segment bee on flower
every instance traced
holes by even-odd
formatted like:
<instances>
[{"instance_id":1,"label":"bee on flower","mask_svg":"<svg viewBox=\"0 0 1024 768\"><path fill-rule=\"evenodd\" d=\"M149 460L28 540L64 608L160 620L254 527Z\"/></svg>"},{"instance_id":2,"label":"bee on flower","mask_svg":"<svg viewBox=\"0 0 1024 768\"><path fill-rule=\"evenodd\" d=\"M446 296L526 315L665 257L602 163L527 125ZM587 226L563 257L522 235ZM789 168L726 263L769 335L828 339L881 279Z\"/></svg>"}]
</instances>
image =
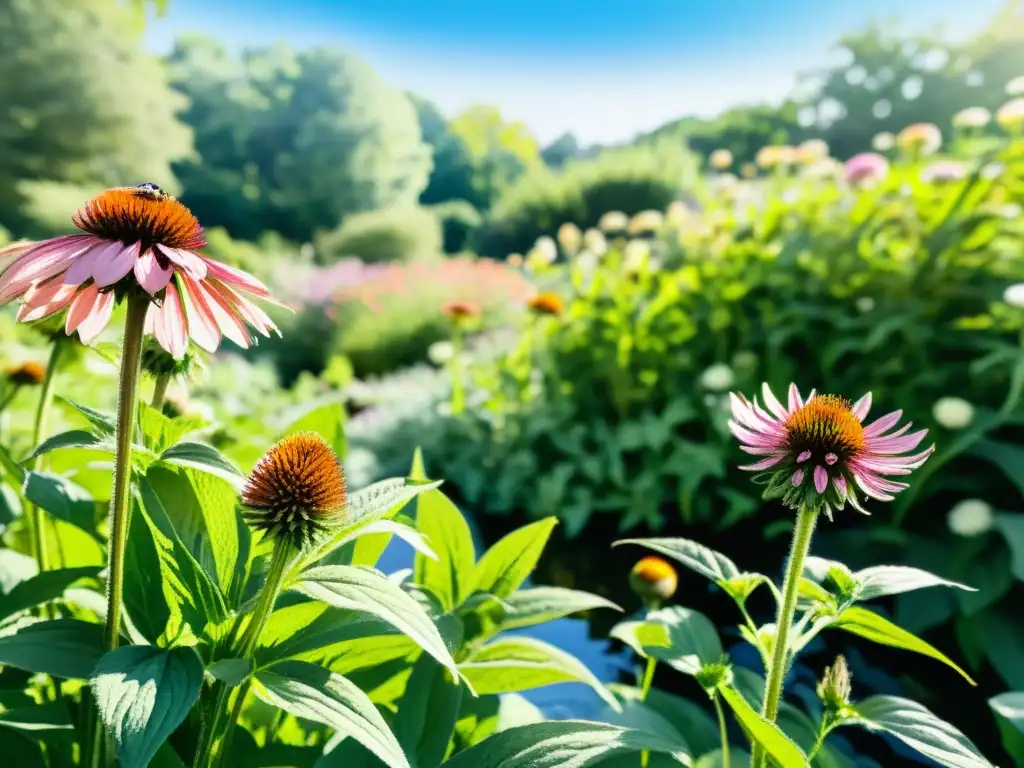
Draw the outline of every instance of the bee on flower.
<instances>
[{"instance_id":1,"label":"bee on flower","mask_svg":"<svg viewBox=\"0 0 1024 768\"><path fill-rule=\"evenodd\" d=\"M73 222L83 233L17 246L14 259L0 277L0 305L18 298L22 303L16 319L23 322L37 321L66 311L65 333L78 335L88 345L108 326L115 303L128 294L145 297L151 306L145 318L145 330L176 358L184 356L189 337L202 349L215 352L224 336L246 349L256 342L250 327L267 337L278 327L249 297L269 299L269 289L249 274L198 253L206 244L203 229L189 209L155 185L148 182L134 187L120 187L106 190L73 214Z\"/></svg>"},{"instance_id":2,"label":"bee on flower","mask_svg":"<svg viewBox=\"0 0 1024 768\"><path fill-rule=\"evenodd\" d=\"M901 476L922 465L934 450L934 445L913 455L904 455L916 448L927 434L927 429L908 434L910 423L892 432L903 412L895 411L865 425L864 421L871 406L870 392L854 403L834 395L819 395L813 390L805 400L792 383L784 406L765 383L762 388L764 406L739 394L730 393L732 417L728 424L743 451L763 458L740 469L765 473L760 477L766 486L764 498L781 498L786 506L795 509L803 507L820 509L830 518L833 510L842 510L848 502L854 509L867 514L857 494L883 501L891 501L896 493L906 488L906 484L889 480L888 476Z\"/></svg>"}]
</instances>

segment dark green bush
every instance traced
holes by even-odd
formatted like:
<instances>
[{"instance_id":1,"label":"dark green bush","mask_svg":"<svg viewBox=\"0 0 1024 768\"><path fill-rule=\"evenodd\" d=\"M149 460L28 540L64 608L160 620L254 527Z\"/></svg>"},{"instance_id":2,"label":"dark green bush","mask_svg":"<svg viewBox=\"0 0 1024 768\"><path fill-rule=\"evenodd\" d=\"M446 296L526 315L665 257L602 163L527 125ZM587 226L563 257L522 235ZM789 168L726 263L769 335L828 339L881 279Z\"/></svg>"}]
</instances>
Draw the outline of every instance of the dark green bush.
<instances>
[{"instance_id":1,"label":"dark green bush","mask_svg":"<svg viewBox=\"0 0 1024 768\"><path fill-rule=\"evenodd\" d=\"M442 229L439 217L426 208L409 206L349 215L338 228L319 237L315 245L319 263L328 264L343 258L355 257L367 263L400 263L437 258L442 252Z\"/></svg>"}]
</instances>

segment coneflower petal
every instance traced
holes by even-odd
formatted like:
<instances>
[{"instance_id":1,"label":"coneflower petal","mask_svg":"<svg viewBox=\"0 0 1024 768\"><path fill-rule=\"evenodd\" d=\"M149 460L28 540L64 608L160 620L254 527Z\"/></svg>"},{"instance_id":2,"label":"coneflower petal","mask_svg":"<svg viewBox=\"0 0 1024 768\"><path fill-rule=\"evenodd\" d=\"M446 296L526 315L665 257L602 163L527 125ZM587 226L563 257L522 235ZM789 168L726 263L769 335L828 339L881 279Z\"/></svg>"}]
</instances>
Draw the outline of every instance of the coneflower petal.
<instances>
[{"instance_id":1,"label":"coneflower petal","mask_svg":"<svg viewBox=\"0 0 1024 768\"><path fill-rule=\"evenodd\" d=\"M864 428L864 436L868 438L880 435L887 430L896 424L902 416L902 410L898 410L881 417Z\"/></svg>"},{"instance_id":2,"label":"coneflower petal","mask_svg":"<svg viewBox=\"0 0 1024 768\"><path fill-rule=\"evenodd\" d=\"M167 287L163 303L159 310L159 314L154 323L154 335L163 348L176 359L182 359L187 348L188 328L178 291L174 282L170 282Z\"/></svg>"},{"instance_id":3,"label":"coneflower petal","mask_svg":"<svg viewBox=\"0 0 1024 768\"><path fill-rule=\"evenodd\" d=\"M788 390L788 411L791 413L804 405L803 401L797 388L795 383L791 383Z\"/></svg>"},{"instance_id":4,"label":"coneflower petal","mask_svg":"<svg viewBox=\"0 0 1024 768\"><path fill-rule=\"evenodd\" d=\"M83 319L77 329L81 342L88 346L99 336L109 323L114 305L114 293L109 291L98 293L87 316Z\"/></svg>"},{"instance_id":5,"label":"coneflower petal","mask_svg":"<svg viewBox=\"0 0 1024 768\"><path fill-rule=\"evenodd\" d=\"M134 267L134 274L140 286L150 294L154 295L165 288L171 279L174 273L173 267L169 266L165 267L161 266L158 259L151 249L147 249L136 261Z\"/></svg>"},{"instance_id":6,"label":"coneflower petal","mask_svg":"<svg viewBox=\"0 0 1024 768\"><path fill-rule=\"evenodd\" d=\"M828 485L829 478L826 469L819 465L815 467L813 476L815 488L819 494L824 493Z\"/></svg>"},{"instance_id":7,"label":"coneflower petal","mask_svg":"<svg viewBox=\"0 0 1024 768\"><path fill-rule=\"evenodd\" d=\"M114 242L98 250L92 275L97 285L101 287L106 287L116 283L132 271L138 251L139 244L125 246L119 242Z\"/></svg>"},{"instance_id":8,"label":"coneflower petal","mask_svg":"<svg viewBox=\"0 0 1024 768\"><path fill-rule=\"evenodd\" d=\"M89 315L99 296L98 288L95 283L91 283L80 291L71 303L65 322L65 328L67 335L72 335Z\"/></svg>"},{"instance_id":9,"label":"coneflower petal","mask_svg":"<svg viewBox=\"0 0 1024 768\"><path fill-rule=\"evenodd\" d=\"M768 409L773 413L778 420L783 421L788 417L789 413L776 398L766 381L762 385L762 396Z\"/></svg>"},{"instance_id":10,"label":"coneflower petal","mask_svg":"<svg viewBox=\"0 0 1024 768\"><path fill-rule=\"evenodd\" d=\"M76 258L68 267L64 275L64 283L71 285L81 285L92 279L92 275L97 262L97 255L109 245L106 241L96 241L91 247Z\"/></svg>"},{"instance_id":11,"label":"coneflower petal","mask_svg":"<svg viewBox=\"0 0 1024 768\"><path fill-rule=\"evenodd\" d=\"M767 469L778 464L784 460L786 454L774 454L753 464L745 466L741 466L740 469L750 471L757 471Z\"/></svg>"},{"instance_id":12,"label":"coneflower petal","mask_svg":"<svg viewBox=\"0 0 1024 768\"><path fill-rule=\"evenodd\" d=\"M170 261L177 266L188 275L194 279L201 280L207 277L208 271L206 261L201 257L196 254L186 250L167 247L159 247L159 251Z\"/></svg>"},{"instance_id":13,"label":"coneflower petal","mask_svg":"<svg viewBox=\"0 0 1024 768\"><path fill-rule=\"evenodd\" d=\"M221 336L217 323L203 293L199 287L198 283L183 273L181 279L185 287L185 309L190 336L198 346L207 351L213 353L219 347Z\"/></svg>"},{"instance_id":14,"label":"coneflower petal","mask_svg":"<svg viewBox=\"0 0 1024 768\"><path fill-rule=\"evenodd\" d=\"M269 297L269 290L265 285L254 277L243 271L209 258L204 258L209 274L226 283L232 284L241 289L262 298Z\"/></svg>"},{"instance_id":15,"label":"coneflower petal","mask_svg":"<svg viewBox=\"0 0 1024 768\"><path fill-rule=\"evenodd\" d=\"M867 415L870 409L872 401L872 396L871 392L868 392L855 403L852 409L855 416L862 422Z\"/></svg>"},{"instance_id":16,"label":"coneflower petal","mask_svg":"<svg viewBox=\"0 0 1024 768\"><path fill-rule=\"evenodd\" d=\"M925 429L905 436L892 438L876 438L867 442L866 446L869 451L874 454L891 454L904 453L915 448L924 438L927 434L928 430Z\"/></svg>"}]
</instances>

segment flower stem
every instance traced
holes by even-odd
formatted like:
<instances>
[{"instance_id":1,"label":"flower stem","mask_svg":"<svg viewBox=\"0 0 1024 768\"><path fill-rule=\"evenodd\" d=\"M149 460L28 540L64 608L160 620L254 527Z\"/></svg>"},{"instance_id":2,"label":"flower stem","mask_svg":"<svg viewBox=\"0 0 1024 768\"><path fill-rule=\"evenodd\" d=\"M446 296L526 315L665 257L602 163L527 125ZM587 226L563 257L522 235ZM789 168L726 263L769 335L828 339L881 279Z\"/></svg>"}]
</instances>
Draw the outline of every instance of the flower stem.
<instances>
[{"instance_id":1,"label":"flower stem","mask_svg":"<svg viewBox=\"0 0 1024 768\"><path fill-rule=\"evenodd\" d=\"M132 438L136 405L136 394L140 371L141 351L146 314L149 308L149 298L144 296L129 296L127 306L118 393L114 476L110 507L108 551L108 607L104 632L104 646L109 651L118 647L121 618L123 577L128 525L130 480L132 461Z\"/></svg>"},{"instance_id":2,"label":"flower stem","mask_svg":"<svg viewBox=\"0 0 1024 768\"><path fill-rule=\"evenodd\" d=\"M731 768L727 727L726 721L723 709L720 701L720 697L716 694L712 698L715 708L719 726L721 746L721 768Z\"/></svg>"},{"instance_id":3,"label":"flower stem","mask_svg":"<svg viewBox=\"0 0 1024 768\"><path fill-rule=\"evenodd\" d=\"M256 648L260 636L267 622L286 579L294 552L292 545L287 540L279 540L274 547L270 564L258 603L242 636L235 644L232 655L237 658L250 659ZM232 734L236 720L241 708L241 702L228 714L227 709L231 691L221 681L214 686L214 702L211 712L211 716L201 737L194 763L194 768L212 768L220 758L218 754L226 749L228 737ZM238 695L243 699L249 688L244 684ZM223 728L225 737L219 736ZM227 723L222 722L227 718Z\"/></svg>"},{"instance_id":4,"label":"flower stem","mask_svg":"<svg viewBox=\"0 0 1024 768\"><path fill-rule=\"evenodd\" d=\"M771 666L769 670L761 712L762 716L773 724L777 718L785 675L789 660L789 636L796 608L799 585L805 561L808 555L816 521L819 513L817 507L802 505L798 511L785 577L782 600L779 605ZM755 741L752 748L751 768L764 768L767 757L762 746Z\"/></svg>"},{"instance_id":5,"label":"flower stem","mask_svg":"<svg viewBox=\"0 0 1024 768\"><path fill-rule=\"evenodd\" d=\"M453 415L461 413L464 409L464 401L465 403L463 376L463 363L462 359L464 346L464 340L463 331L458 321L453 324L453 333L452 338L453 352L450 364L452 379L452 391L450 409Z\"/></svg>"},{"instance_id":6,"label":"flower stem","mask_svg":"<svg viewBox=\"0 0 1024 768\"><path fill-rule=\"evenodd\" d=\"M152 396L151 405L154 409L161 410L163 405L170 380L170 376L166 374L161 374L156 379L154 391Z\"/></svg>"},{"instance_id":7,"label":"flower stem","mask_svg":"<svg viewBox=\"0 0 1024 768\"><path fill-rule=\"evenodd\" d=\"M53 342L44 379L42 385L36 412L32 438L33 451L38 447L46 432L53 399L55 376L65 344L59 339ZM30 508L29 521L29 533L32 545L32 551L37 563L39 571L42 572L49 569L46 530L46 519L41 508L33 504ZM38 455L30 461L27 468L31 471L35 469L39 461Z\"/></svg>"},{"instance_id":8,"label":"flower stem","mask_svg":"<svg viewBox=\"0 0 1024 768\"><path fill-rule=\"evenodd\" d=\"M648 656L642 681L640 701L644 704L652 686L654 676L657 664L657 660L652 656ZM647 768L650 758L650 753L648 749L641 752L641 768Z\"/></svg>"}]
</instances>

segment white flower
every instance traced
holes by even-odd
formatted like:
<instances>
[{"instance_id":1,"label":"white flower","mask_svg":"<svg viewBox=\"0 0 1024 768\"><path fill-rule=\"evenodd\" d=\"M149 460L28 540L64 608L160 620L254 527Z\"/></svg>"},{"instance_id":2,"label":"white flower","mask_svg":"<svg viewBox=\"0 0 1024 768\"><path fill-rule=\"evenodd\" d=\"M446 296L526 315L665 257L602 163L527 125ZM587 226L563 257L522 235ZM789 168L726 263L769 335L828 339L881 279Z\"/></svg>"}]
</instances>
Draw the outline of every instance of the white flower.
<instances>
[{"instance_id":1,"label":"white flower","mask_svg":"<svg viewBox=\"0 0 1024 768\"><path fill-rule=\"evenodd\" d=\"M608 250L607 241L603 233L599 230L595 228L590 228L583 233L583 245L585 249L591 252L596 256L601 256Z\"/></svg>"},{"instance_id":2,"label":"white flower","mask_svg":"<svg viewBox=\"0 0 1024 768\"><path fill-rule=\"evenodd\" d=\"M439 341L429 345L427 353L431 362L438 366L444 365L453 358L455 351L453 343L449 341Z\"/></svg>"},{"instance_id":3,"label":"white flower","mask_svg":"<svg viewBox=\"0 0 1024 768\"><path fill-rule=\"evenodd\" d=\"M1006 168L1004 164L996 162L986 164L982 169L981 174L982 178L989 180L995 179L1001 176L1005 172Z\"/></svg>"},{"instance_id":4,"label":"white flower","mask_svg":"<svg viewBox=\"0 0 1024 768\"><path fill-rule=\"evenodd\" d=\"M598 261L598 257L592 252L588 250L582 250L574 257L574 262L583 273L590 273L597 267Z\"/></svg>"},{"instance_id":5,"label":"white flower","mask_svg":"<svg viewBox=\"0 0 1024 768\"><path fill-rule=\"evenodd\" d=\"M1024 75L1021 75L1012 79L1006 83L1005 89L1007 94L1013 96L1024 94Z\"/></svg>"},{"instance_id":6,"label":"white flower","mask_svg":"<svg viewBox=\"0 0 1024 768\"><path fill-rule=\"evenodd\" d=\"M972 422L974 414L974 407L968 402L958 397L947 397L937 400L933 407L933 416L938 423L947 429L960 429L966 427Z\"/></svg>"},{"instance_id":7,"label":"white flower","mask_svg":"<svg viewBox=\"0 0 1024 768\"><path fill-rule=\"evenodd\" d=\"M610 211L601 216L597 227L604 232L620 232L627 229L629 222L629 217L624 213L620 211Z\"/></svg>"},{"instance_id":8,"label":"white flower","mask_svg":"<svg viewBox=\"0 0 1024 768\"><path fill-rule=\"evenodd\" d=\"M638 270L647 262L650 255L650 244L643 240L630 240L626 245L624 251L624 265L627 270L632 271Z\"/></svg>"},{"instance_id":9,"label":"white flower","mask_svg":"<svg viewBox=\"0 0 1024 768\"><path fill-rule=\"evenodd\" d=\"M1024 308L1024 283L1017 283L1006 288L1003 295L1004 302L1012 306L1019 308Z\"/></svg>"},{"instance_id":10,"label":"white flower","mask_svg":"<svg viewBox=\"0 0 1024 768\"><path fill-rule=\"evenodd\" d=\"M992 528L994 520L992 507L985 501L978 499L968 499L958 502L948 513L947 521L950 529L955 534L966 537L976 536L986 532Z\"/></svg>"},{"instance_id":11,"label":"white flower","mask_svg":"<svg viewBox=\"0 0 1024 768\"><path fill-rule=\"evenodd\" d=\"M529 259L535 259L544 263L551 264L558 258L558 249L554 239L545 235L537 239L531 252L528 256Z\"/></svg>"},{"instance_id":12,"label":"white flower","mask_svg":"<svg viewBox=\"0 0 1024 768\"><path fill-rule=\"evenodd\" d=\"M582 233L578 226L571 222L566 222L560 226L557 232L557 239L559 244L565 250L570 253L575 253L579 248L582 241Z\"/></svg>"},{"instance_id":13,"label":"white flower","mask_svg":"<svg viewBox=\"0 0 1024 768\"><path fill-rule=\"evenodd\" d=\"M655 232L663 226L664 216L661 211L655 210L645 210L636 214L628 223L627 229L630 234L645 234Z\"/></svg>"},{"instance_id":14,"label":"white flower","mask_svg":"<svg viewBox=\"0 0 1024 768\"><path fill-rule=\"evenodd\" d=\"M952 123L955 127L962 128L979 128L988 125L991 120L991 112L983 107L977 106L964 109L954 115L952 119Z\"/></svg>"},{"instance_id":15,"label":"white flower","mask_svg":"<svg viewBox=\"0 0 1024 768\"><path fill-rule=\"evenodd\" d=\"M735 378L732 368L728 365L724 363L717 363L707 368L700 376L700 382L701 386L710 391L724 391L729 389L733 386Z\"/></svg>"},{"instance_id":16,"label":"white flower","mask_svg":"<svg viewBox=\"0 0 1024 768\"><path fill-rule=\"evenodd\" d=\"M892 149L895 145L895 135L890 132L880 132L873 137L872 144L873 149L878 152L884 152Z\"/></svg>"}]
</instances>

